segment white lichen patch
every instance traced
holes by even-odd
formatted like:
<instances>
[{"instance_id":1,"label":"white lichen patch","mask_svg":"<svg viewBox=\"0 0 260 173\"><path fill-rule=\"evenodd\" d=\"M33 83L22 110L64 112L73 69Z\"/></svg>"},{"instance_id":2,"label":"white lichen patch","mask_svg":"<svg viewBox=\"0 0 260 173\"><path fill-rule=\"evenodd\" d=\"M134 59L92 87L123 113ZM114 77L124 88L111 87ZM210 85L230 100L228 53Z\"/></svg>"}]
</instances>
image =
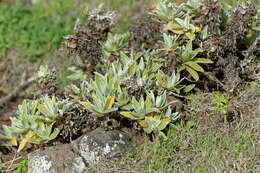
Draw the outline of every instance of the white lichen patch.
<instances>
[{"instance_id":1,"label":"white lichen patch","mask_svg":"<svg viewBox=\"0 0 260 173\"><path fill-rule=\"evenodd\" d=\"M80 157L76 157L73 161L72 166L72 170L71 168L72 172L73 173L83 173L85 169L85 164L82 158Z\"/></svg>"},{"instance_id":2,"label":"white lichen patch","mask_svg":"<svg viewBox=\"0 0 260 173\"><path fill-rule=\"evenodd\" d=\"M28 173L51 173L55 172L51 169L52 167L52 163L47 155L37 154L31 157L29 155L28 161L29 159Z\"/></svg>"},{"instance_id":3,"label":"white lichen patch","mask_svg":"<svg viewBox=\"0 0 260 173\"><path fill-rule=\"evenodd\" d=\"M123 149L126 144L127 146L127 141L125 140L129 139L123 134L118 132L119 131L109 132L103 131L99 129L95 131L94 131L89 134L83 136L78 140L74 142L73 143L73 144L79 155L83 158L84 162L86 162L91 165L93 164L97 164L103 156L104 157L109 158L118 157L118 156Z\"/></svg>"},{"instance_id":4,"label":"white lichen patch","mask_svg":"<svg viewBox=\"0 0 260 173\"><path fill-rule=\"evenodd\" d=\"M112 11L107 11L107 12L103 14L101 13L102 11L98 9L96 10L91 11L91 13L89 17L89 21L90 20L93 18L97 18L97 20L104 20L106 19L111 20L111 25L115 24L114 23L114 20L116 16L116 13Z\"/></svg>"},{"instance_id":5,"label":"white lichen patch","mask_svg":"<svg viewBox=\"0 0 260 173\"><path fill-rule=\"evenodd\" d=\"M99 129L84 135L80 138L74 141L69 145L68 144L59 146L58 149L55 147L51 147L51 149L40 152L35 154L29 155L28 160L29 165L28 170L29 173L55 173L63 170L66 172L79 173L83 173L86 167L93 165L97 165L102 157L111 158L118 158L129 140L128 141L128 137L118 131L104 131Z\"/></svg>"},{"instance_id":6,"label":"white lichen patch","mask_svg":"<svg viewBox=\"0 0 260 173\"><path fill-rule=\"evenodd\" d=\"M120 132L119 135L120 139L124 138L123 137L123 136Z\"/></svg>"},{"instance_id":7,"label":"white lichen patch","mask_svg":"<svg viewBox=\"0 0 260 173\"><path fill-rule=\"evenodd\" d=\"M111 152L111 148L108 143L107 143L103 150L103 154L106 155L110 153Z\"/></svg>"},{"instance_id":8,"label":"white lichen patch","mask_svg":"<svg viewBox=\"0 0 260 173\"><path fill-rule=\"evenodd\" d=\"M83 136L83 137L80 142L79 145L79 152L82 158L83 157L87 162L92 163L94 163L99 160L98 156L97 158L98 154L96 151L91 151L89 146L91 143L91 138L89 141L88 137L89 138L88 136Z\"/></svg>"}]
</instances>

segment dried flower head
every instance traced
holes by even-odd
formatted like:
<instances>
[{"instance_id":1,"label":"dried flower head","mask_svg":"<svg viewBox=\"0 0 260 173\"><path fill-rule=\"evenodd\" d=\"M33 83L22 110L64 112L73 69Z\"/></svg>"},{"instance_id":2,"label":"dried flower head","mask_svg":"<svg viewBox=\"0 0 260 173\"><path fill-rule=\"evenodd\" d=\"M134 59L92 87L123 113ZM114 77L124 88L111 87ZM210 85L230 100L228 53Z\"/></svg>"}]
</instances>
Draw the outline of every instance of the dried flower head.
<instances>
[{"instance_id":1,"label":"dried flower head","mask_svg":"<svg viewBox=\"0 0 260 173\"><path fill-rule=\"evenodd\" d=\"M220 27L222 15L222 7L221 3L217 0L202 0L199 5L197 9L196 9L199 14L200 14L199 17L196 17L195 22L195 24L200 26L200 28L204 28L207 24L208 26L208 33L211 34L215 34L218 28L219 27Z\"/></svg>"}]
</instances>

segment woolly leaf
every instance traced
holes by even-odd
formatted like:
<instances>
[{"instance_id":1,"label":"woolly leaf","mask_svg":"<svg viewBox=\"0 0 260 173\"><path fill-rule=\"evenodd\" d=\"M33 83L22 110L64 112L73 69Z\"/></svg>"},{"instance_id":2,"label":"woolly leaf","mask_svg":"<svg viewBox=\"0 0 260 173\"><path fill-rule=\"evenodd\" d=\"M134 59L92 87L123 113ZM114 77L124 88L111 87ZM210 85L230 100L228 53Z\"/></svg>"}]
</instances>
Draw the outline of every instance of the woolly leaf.
<instances>
[{"instance_id":1,"label":"woolly leaf","mask_svg":"<svg viewBox=\"0 0 260 173\"><path fill-rule=\"evenodd\" d=\"M194 62L198 63L209 64L207 63L212 63L214 62L209 59L201 58L196 58Z\"/></svg>"},{"instance_id":2,"label":"woolly leaf","mask_svg":"<svg viewBox=\"0 0 260 173\"><path fill-rule=\"evenodd\" d=\"M199 65L195 62L189 61L191 62L186 62L185 64L189 66L193 69L197 71L204 72L204 69Z\"/></svg>"},{"instance_id":3,"label":"woolly leaf","mask_svg":"<svg viewBox=\"0 0 260 173\"><path fill-rule=\"evenodd\" d=\"M185 66L186 69L196 81L199 79L199 76L197 72L188 66Z\"/></svg>"},{"instance_id":4,"label":"woolly leaf","mask_svg":"<svg viewBox=\"0 0 260 173\"><path fill-rule=\"evenodd\" d=\"M147 126L148 128L148 125L146 121L144 120L139 120L138 122L141 126L146 128Z\"/></svg>"},{"instance_id":5,"label":"woolly leaf","mask_svg":"<svg viewBox=\"0 0 260 173\"><path fill-rule=\"evenodd\" d=\"M190 91L195 87L195 84L190 84L192 85L189 85L184 88L184 92L188 93Z\"/></svg>"},{"instance_id":6,"label":"woolly leaf","mask_svg":"<svg viewBox=\"0 0 260 173\"><path fill-rule=\"evenodd\" d=\"M128 118L136 120L137 119L138 119L135 115L130 112L120 112L120 114Z\"/></svg>"},{"instance_id":7,"label":"woolly leaf","mask_svg":"<svg viewBox=\"0 0 260 173\"><path fill-rule=\"evenodd\" d=\"M162 129L166 129L164 128L172 121L169 119L165 119L161 120L161 121L158 127L157 127L159 131L164 130Z\"/></svg>"}]
</instances>

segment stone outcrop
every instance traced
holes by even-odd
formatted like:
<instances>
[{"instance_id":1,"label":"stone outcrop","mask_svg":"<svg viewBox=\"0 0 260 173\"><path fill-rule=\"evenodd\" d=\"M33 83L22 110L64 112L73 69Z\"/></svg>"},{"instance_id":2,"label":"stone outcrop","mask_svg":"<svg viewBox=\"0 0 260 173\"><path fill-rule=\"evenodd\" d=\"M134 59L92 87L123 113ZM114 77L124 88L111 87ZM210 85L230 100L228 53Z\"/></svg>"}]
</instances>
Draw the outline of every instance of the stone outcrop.
<instances>
[{"instance_id":1,"label":"stone outcrop","mask_svg":"<svg viewBox=\"0 0 260 173\"><path fill-rule=\"evenodd\" d=\"M124 132L117 130L110 131L106 131L102 129L97 129L82 136L70 144L64 144L51 147L46 149L46 150L31 154L28 157L28 172L31 173L79 173L84 172L85 169L91 165L97 164L101 157L104 157L108 159L120 158L122 153L127 147L131 147L131 139L130 135Z\"/></svg>"}]
</instances>

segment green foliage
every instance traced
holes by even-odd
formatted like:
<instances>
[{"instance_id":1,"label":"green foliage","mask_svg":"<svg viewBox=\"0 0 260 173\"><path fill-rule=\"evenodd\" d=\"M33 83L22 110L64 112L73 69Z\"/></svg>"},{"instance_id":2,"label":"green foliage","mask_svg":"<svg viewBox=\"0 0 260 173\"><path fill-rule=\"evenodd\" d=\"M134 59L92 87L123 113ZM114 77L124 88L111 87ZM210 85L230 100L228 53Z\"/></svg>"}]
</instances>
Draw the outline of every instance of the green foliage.
<instances>
[{"instance_id":1,"label":"green foliage","mask_svg":"<svg viewBox=\"0 0 260 173\"><path fill-rule=\"evenodd\" d=\"M208 31L208 25L206 25L203 29L200 34L200 39L203 41L207 39L208 38L208 34L207 29Z\"/></svg>"},{"instance_id":2,"label":"green foliage","mask_svg":"<svg viewBox=\"0 0 260 173\"><path fill-rule=\"evenodd\" d=\"M167 135L167 139L163 141L156 139L152 142L144 141L142 146L125 154L125 157L120 161L121 167L125 167L129 166L129 163L133 163L138 160L141 166L136 166L136 164L131 165L131 170L135 168L135 172L149 172L152 170L155 172L178 172L181 170L184 172L213 172L216 170L226 170L229 172L236 172L238 168L242 172L258 172L258 168L254 166L258 163L258 154L255 145L259 140L254 136L258 134L257 130L260 126L255 126L248 128L234 128L230 134L226 132L232 130L227 126L221 128L211 127L190 128L181 124L169 128ZM229 165L233 163L237 163L235 167ZM243 163L244 167L238 167ZM256 116L253 120L257 122ZM252 119L247 119L247 121L251 121Z\"/></svg>"},{"instance_id":3,"label":"green foliage","mask_svg":"<svg viewBox=\"0 0 260 173\"><path fill-rule=\"evenodd\" d=\"M190 40L187 44L187 45L180 48L177 53L180 57L179 59L180 63L178 66L178 70L179 72L183 70L185 70L189 72L193 78L197 81L199 78L197 71L202 72L204 72L204 69L198 64L200 63L204 64L213 63L210 59L200 58L196 58L197 54L203 51L201 50L203 49L198 48L194 50L192 50L192 41Z\"/></svg>"},{"instance_id":4,"label":"green foliage","mask_svg":"<svg viewBox=\"0 0 260 173\"><path fill-rule=\"evenodd\" d=\"M3 131L0 131L0 139L9 141L13 145L17 145L17 141L20 137L23 137L18 149L18 152L22 150L27 142L36 143L45 143L54 139L58 135L59 131L52 128L55 122L62 118L65 112L69 110L70 103L66 100L56 102L54 95L51 100L49 97L45 96L41 100L37 101L28 101L24 100L23 104L18 106L18 117L11 118L12 126L3 126Z\"/></svg>"},{"instance_id":5,"label":"green foliage","mask_svg":"<svg viewBox=\"0 0 260 173\"><path fill-rule=\"evenodd\" d=\"M166 97L166 93L163 94L156 97L154 96L153 91L149 93L146 100L145 103L141 96L141 98L139 102L139 108L137 102L133 97L132 103L133 102L132 104L134 108L134 112L121 112L121 114L129 118L134 119L138 119L138 123L142 126L145 132L149 134L149 133L154 132L155 134L159 134L161 136L165 139L167 139L163 131L169 123L175 121L178 117L177 118L178 112L172 113L171 107L171 103L172 104L176 102L174 101L167 103Z\"/></svg>"},{"instance_id":6,"label":"green foliage","mask_svg":"<svg viewBox=\"0 0 260 173\"><path fill-rule=\"evenodd\" d=\"M49 66L40 66L40 68L35 74L35 78L38 83L43 84L53 83L56 79L56 75L55 70L52 70L52 71L47 67Z\"/></svg>"},{"instance_id":7,"label":"green foliage","mask_svg":"<svg viewBox=\"0 0 260 173\"><path fill-rule=\"evenodd\" d=\"M186 70L196 81L200 80L198 72L204 72L203 67L199 64L205 64L214 63L210 60L196 57L204 51L200 48L193 49L193 44L199 47L200 45L192 41L197 37L200 43L208 38L207 26L199 33L200 29L194 25L194 21L192 21L197 14L196 9L200 0L189 0L179 6L166 0L157 2L152 12L153 16L160 22L161 26L165 26L163 35L163 42L157 42L153 43L154 50L142 50L139 52L134 52L131 47L127 47L128 38L128 34L115 34L109 33L106 41L100 43L104 58L100 64L100 73L96 72L94 76L89 76L82 70L76 67L67 68L71 73L65 78L72 81L80 81L80 85L72 84L66 87L65 99L56 101L55 95L51 98L46 96L34 101L25 101L18 108L18 117L11 118L12 126L3 126L3 130L0 133L0 139L6 140L13 145L17 145L17 140L22 139L19 146L18 151L22 150L27 142L36 143L46 143L56 138L60 130L55 129L55 124L61 120L67 112L73 108L78 109L82 107L92 113L93 116L97 118L113 115L123 116L139 123L143 128L145 132L159 134L165 138L164 129L170 124L175 122L178 117L179 112L174 112L170 105L176 101L167 102L168 96L174 95L177 97L190 92L195 86L195 84L189 85L184 83L183 71ZM6 6L0 7L0 25L0 41L3 51L9 48L14 48L24 54L22 56L34 59L46 52L52 52L57 48L63 35L67 34L72 29L72 25L71 21L65 22L64 18L72 8L72 6L69 0L59 0L55 1L51 1L48 7L42 0L33 8L22 6L18 2L10 11ZM51 83L55 83L56 77L56 72L51 70L46 66L41 66L39 71L35 75L36 80L41 84ZM226 114L229 99L227 96L216 93L213 100L215 113ZM171 74L165 74L167 70L165 65L172 56L176 61L176 67L172 67L175 71ZM258 15L252 25L252 30L258 29ZM222 24L225 26L228 22L228 15L226 15ZM194 126L195 122L191 120L187 123L190 127ZM135 87L138 88L133 93L128 90ZM128 81L133 81L134 84L130 85ZM161 58L162 55L167 55L167 57ZM15 35L11 38L12 31ZM131 3L129 0L124 3ZM47 10L43 14L42 10ZM85 81L87 77L90 81ZM140 89L140 93L135 92Z\"/></svg>"},{"instance_id":8,"label":"green foliage","mask_svg":"<svg viewBox=\"0 0 260 173\"><path fill-rule=\"evenodd\" d=\"M148 115L150 116L146 116L144 120L140 120L138 121L141 126L143 126L145 132L149 134L150 133L153 131L160 132L158 133L166 139L166 137L164 133L161 131L172 121L169 118L163 119L162 120L160 115L154 115L156 116Z\"/></svg>"},{"instance_id":9,"label":"green foliage","mask_svg":"<svg viewBox=\"0 0 260 173\"><path fill-rule=\"evenodd\" d=\"M154 67L150 66L151 67L149 70L149 67L146 66L149 64L144 64L144 63L143 59L141 59L138 67L138 71L136 71L136 76L138 85L142 87L145 87L145 89L149 90L152 84L152 82L155 78L156 77L156 73L154 72L157 72L152 70L154 69L150 69L152 68L156 68L159 66L155 66L158 64L154 64L153 66Z\"/></svg>"},{"instance_id":10,"label":"green foliage","mask_svg":"<svg viewBox=\"0 0 260 173\"><path fill-rule=\"evenodd\" d=\"M132 98L131 105L134 110L134 111L129 112L125 112L125 111L120 112L120 114L131 119L144 119L147 114L155 112L159 112L159 109L156 108L155 105L152 105L151 97L148 97L145 101L142 95L139 101L139 103L135 98L135 97Z\"/></svg>"},{"instance_id":11,"label":"green foliage","mask_svg":"<svg viewBox=\"0 0 260 173\"><path fill-rule=\"evenodd\" d=\"M86 81L82 81L80 85L80 87L75 86L77 85L72 84L66 87L65 90L66 95L71 98L75 100L75 101L82 100L86 100L87 98L88 93L89 95L89 91L87 87L88 87L88 83Z\"/></svg>"},{"instance_id":12,"label":"green foliage","mask_svg":"<svg viewBox=\"0 0 260 173\"><path fill-rule=\"evenodd\" d=\"M57 102L54 95L51 100L48 96L46 96L41 99L40 98L40 103L37 105L38 109L44 116L38 116L36 117L46 122L54 122L63 117L64 113L70 108L71 104L68 100L62 100Z\"/></svg>"},{"instance_id":13,"label":"green foliage","mask_svg":"<svg viewBox=\"0 0 260 173\"><path fill-rule=\"evenodd\" d=\"M155 16L161 22L166 23L165 31L166 30L167 30L171 31L176 34L179 35L185 34L189 39L194 39L196 35L194 34L199 31L200 31L200 28L196 27L192 24L190 22L191 18L196 15L198 15L196 11L197 6L200 1L198 0L189 0L185 3L182 3L182 4L178 6L170 1L166 0L164 1L158 1L155 5L154 9L151 14Z\"/></svg>"},{"instance_id":14,"label":"green foliage","mask_svg":"<svg viewBox=\"0 0 260 173\"><path fill-rule=\"evenodd\" d=\"M159 19L163 21L167 21L171 20L175 17L177 12L177 8L173 3L166 1L157 1L157 4L156 2L155 7L152 13L154 15Z\"/></svg>"},{"instance_id":15,"label":"green foliage","mask_svg":"<svg viewBox=\"0 0 260 173\"><path fill-rule=\"evenodd\" d=\"M155 80L157 71L162 67L162 65L161 61L156 55L157 52L156 51L148 52L148 51L144 53L143 57L141 57L138 65L136 71L135 76L137 79L138 84L148 90L149 90L151 86L153 81Z\"/></svg>"},{"instance_id":16,"label":"green foliage","mask_svg":"<svg viewBox=\"0 0 260 173\"><path fill-rule=\"evenodd\" d=\"M204 72L204 69L198 64L202 63L206 64L209 63L213 63L211 60L202 58L197 58L198 53L203 52L203 50L199 48L192 50L192 40L196 38L196 33L200 31L200 28L193 25L191 20L194 16L198 15L196 11L199 1L195 0L193 1L191 0L178 6L168 1L160 1L156 4L152 14L158 18L159 18L161 22L165 23L165 30L174 33L171 35L163 34L164 42L162 42L162 48L160 49L169 53L175 53L178 58L178 72L184 70L188 71L191 75L196 81L199 79L199 74L196 72ZM182 35L185 35L189 40L187 44L180 47L178 44L178 38L182 38ZM207 37L207 27L205 27L199 35L201 40L205 40ZM161 81L161 86L165 82ZM168 78L164 76L165 80Z\"/></svg>"},{"instance_id":17,"label":"green foliage","mask_svg":"<svg viewBox=\"0 0 260 173\"><path fill-rule=\"evenodd\" d=\"M95 77L95 81L91 80L88 86L90 90L89 92L90 92L89 96L91 97L92 103L88 101L89 102L80 102L86 109L92 112L94 116L99 117L101 117L108 113L116 111L118 109L117 107L113 107L114 103L115 100L114 95L117 90L119 86L119 82L114 78L110 75L106 75L104 76L100 74L96 73Z\"/></svg>"},{"instance_id":18,"label":"green foliage","mask_svg":"<svg viewBox=\"0 0 260 173\"><path fill-rule=\"evenodd\" d=\"M102 47L102 51L104 56L107 58L108 58L112 55L111 54L115 56L119 56L120 55L120 51L123 49L126 44L128 40L128 35L127 33L123 34L117 34L111 35L113 34L109 33L106 41L100 43Z\"/></svg>"},{"instance_id":19,"label":"green foliage","mask_svg":"<svg viewBox=\"0 0 260 173\"><path fill-rule=\"evenodd\" d=\"M257 15L254 17L251 27L252 28L250 32L250 29L248 34L249 36L254 34L255 32L255 36L256 38L260 37L260 9L257 10ZM260 48L258 49L259 51L260 49Z\"/></svg>"},{"instance_id":20,"label":"green foliage","mask_svg":"<svg viewBox=\"0 0 260 173\"><path fill-rule=\"evenodd\" d=\"M52 52L56 50L60 45L63 36L71 31L74 25L73 18L69 16L68 21L65 21L63 17L68 11L72 10L72 6L69 0L62 0L52 1L47 7L43 8L44 1L39 1L36 7L32 7L26 6L21 4L20 0L16 3L13 3L12 7L5 5L1 5L0 10L0 50L3 54L9 47L18 51L20 56L32 60L36 60L48 52Z\"/></svg>"},{"instance_id":21,"label":"green foliage","mask_svg":"<svg viewBox=\"0 0 260 173\"><path fill-rule=\"evenodd\" d=\"M188 12L191 15L195 15L196 13L196 8L197 8L200 1L201 0L188 0L187 2L183 3L180 5L179 6L174 3L170 0L157 0L153 10L151 14L157 17L160 21L165 22L173 21L177 18L181 18L183 19Z\"/></svg>"},{"instance_id":22,"label":"green foliage","mask_svg":"<svg viewBox=\"0 0 260 173\"><path fill-rule=\"evenodd\" d=\"M170 35L165 34L167 33L163 33L164 42L163 43L163 48L160 50L164 50L170 52L175 51L179 46L177 42L178 37L177 36L177 35L172 36Z\"/></svg>"},{"instance_id":23,"label":"green foliage","mask_svg":"<svg viewBox=\"0 0 260 173\"><path fill-rule=\"evenodd\" d=\"M172 21L167 24L167 30L169 30L176 34L180 35L185 34L188 39L194 39L196 35L195 33L201 30L199 29L201 28L196 27L192 24L190 22L191 18L190 17L187 13L184 19L179 18L175 18L175 22Z\"/></svg>"},{"instance_id":24,"label":"green foliage","mask_svg":"<svg viewBox=\"0 0 260 173\"><path fill-rule=\"evenodd\" d=\"M149 92L145 101L142 95L138 102L134 96L132 99L131 104L133 111L121 111L120 114L131 119L139 120L143 119L148 115L152 113L160 113L171 104L172 104L176 101L173 101L169 103L167 103L166 97L166 93L163 94L156 97L155 97L153 92Z\"/></svg>"},{"instance_id":25,"label":"green foliage","mask_svg":"<svg viewBox=\"0 0 260 173\"><path fill-rule=\"evenodd\" d=\"M155 51L147 51L142 54L138 53L134 53L132 52L130 56L128 56L122 52L121 53L120 61L113 63L110 68L108 73L111 75L116 76L121 83L126 81L126 80L130 78L134 78L136 79L139 86L143 87L148 90L151 88L152 82L156 79L156 75L157 71L161 68L162 64L161 61L164 61L156 56L157 52Z\"/></svg>"},{"instance_id":26,"label":"green foliage","mask_svg":"<svg viewBox=\"0 0 260 173\"><path fill-rule=\"evenodd\" d=\"M77 67L73 66L68 68L69 73L70 74L66 76L67 79L71 81L81 80L85 80L86 78L86 73L85 75L84 71Z\"/></svg>"},{"instance_id":27,"label":"green foliage","mask_svg":"<svg viewBox=\"0 0 260 173\"><path fill-rule=\"evenodd\" d=\"M29 159L25 158L23 159L19 162L19 163L14 166L15 171L13 172L16 173L27 173L28 171L28 160Z\"/></svg>"},{"instance_id":28,"label":"green foliage","mask_svg":"<svg viewBox=\"0 0 260 173\"><path fill-rule=\"evenodd\" d=\"M143 86L148 93L152 82L156 80L156 74L158 70L162 65L160 62L161 60L156 57L156 52L150 52L148 51L143 54L136 54L132 52L129 57L121 51L120 58L117 62L113 62L110 67L108 73L104 76L100 74L96 73L95 80L91 79L87 86L88 94L88 101L81 101L80 103L96 117L101 117L115 111L120 110L134 110L130 112L121 111L121 114L129 118L134 119L142 119L150 113L163 111L168 105L173 103L166 104L166 93L164 92L163 94L156 97L154 96L153 92L146 94L148 95L145 101L142 95L138 103L134 96L130 102L130 100L126 88L125 83L129 77L136 78L138 85ZM80 90L76 87L72 85L71 87L74 88L74 93L80 93Z\"/></svg>"},{"instance_id":29,"label":"green foliage","mask_svg":"<svg viewBox=\"0 0 260 173\"><path fill-rule=\"evenodd\" d=\"M117 92L115 94L116 102L115 104L122 109L126 108L128 103L129 103L130 99L128 94L125 88L124 88L120 86L119 88L118 86Z\"/></svg>"},{"instance_id":30,"label":"green foliage","mask_svg":"<svg viewBox=\"0 0 260 173\"><path fill-rule=\"evenodd\" d=\"M175 72L173 72L171 76L169 76L163 73L163 71L159 70L157 76L157 80L156 85L157 83L158 89L159 91L163 91L165 90L174 93L180 94L180 92L183 88L185 93L186 91L186 93L193 89L195 86L194 84L185 86L180 84L184 79L182 78L181 80L180 75L180 73L175 74Z\"/></svg>"},{"instance_id":31,"label":"green foliage","mask_svg":"<svg viewBox=\"0 0 260 173\"><path fill-rule=\"evenodd\" d=\"M221 113L219 114L223 115L227 114L227 110L229 102L229 97L224 94L221 94L217 92L215 93L214 93L213 97L213 101L212 99L214 106L215 104L214 109L214 113Z\"/></svg>"},{"instance_id":32,"label":"green foliage","mask_svg":"<svg viewBox=\"0 0 260 173\"><path fill-rule=\"evenodd\" d=\"M127 78L134 76L136 72L137 64L137 57L139 57L139 55L132 52L131 52L130 56L127 56L124 52L120 52L120 61L115 62L111 64L111 66L108 71L109 75L113 75L114 76L121 81L123 81Z\"/></svg>"}]
</instances>

